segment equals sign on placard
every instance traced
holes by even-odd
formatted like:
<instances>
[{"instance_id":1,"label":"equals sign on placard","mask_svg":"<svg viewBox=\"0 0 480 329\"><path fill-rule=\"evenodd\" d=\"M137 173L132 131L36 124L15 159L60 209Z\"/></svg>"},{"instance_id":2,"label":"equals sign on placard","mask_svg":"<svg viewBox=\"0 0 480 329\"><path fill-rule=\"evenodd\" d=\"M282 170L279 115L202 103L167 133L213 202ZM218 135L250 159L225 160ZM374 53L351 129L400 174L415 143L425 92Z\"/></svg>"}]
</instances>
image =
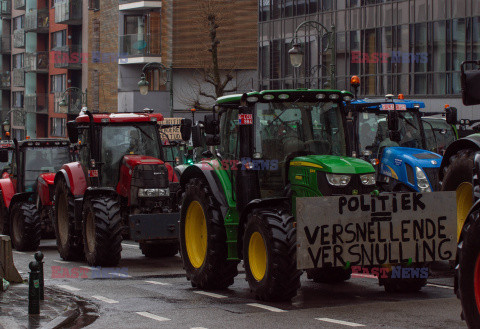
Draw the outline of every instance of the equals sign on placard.
<instances>
[{"instance_id":1,"label":"equals sign on placard","mask_svg":"<svg viewBox=\"0 0 480 329\"><path fill-rule=\"evenodd\" d=\"M375 212L371 213L371 221L374 222L387 221L391 221L392 219L392 212Z\"/></svg>"}]
</instances>

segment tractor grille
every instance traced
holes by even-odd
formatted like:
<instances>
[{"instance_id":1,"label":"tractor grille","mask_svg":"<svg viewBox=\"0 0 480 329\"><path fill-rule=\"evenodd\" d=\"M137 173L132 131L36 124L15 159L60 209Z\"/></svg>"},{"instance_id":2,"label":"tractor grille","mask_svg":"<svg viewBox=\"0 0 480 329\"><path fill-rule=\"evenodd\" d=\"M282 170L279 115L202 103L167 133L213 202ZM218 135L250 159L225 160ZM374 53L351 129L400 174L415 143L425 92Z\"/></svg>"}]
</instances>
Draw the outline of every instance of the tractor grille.
<instances>
[{"instance_id":1,"label":"tractor grille","mask_svg":"<svg viewBox=\"0 0 480 329\"><path fill-rule=\"evenodd\" d=\"M354 190L358 191L358 194L369 194L375 190L376 186L366 186L361 183L360 175L353 175L348 185L344 187L339 187L331 186L328 182L326 178L326 174L323 172L317 172L317 177L318 187L323 196L338 195L353 195Z\"/></svg>"},{"instance_id":2,"label":"tractor grille","mask_svg":"<svg viewBox=\"0 0 480 329\"><path fill-rule=\"evenodd\" d=\"M132 176L131 186L139 188L169 188L168 173L167 169L164 165L156 164L154 165L139 165L134 168Z\"/></svg>"},{"instance_id":3,"label":"tractor grille","mask_svg":"<svg viewBox=\"0 0 480 329\"><path fill-rule=\"evenodd\" d=\"M439 191L441 187L440 188L439 173L439 168L422 168L423 170L426 174L431 184L433 191Z\"/></svg>"}]
</instances>

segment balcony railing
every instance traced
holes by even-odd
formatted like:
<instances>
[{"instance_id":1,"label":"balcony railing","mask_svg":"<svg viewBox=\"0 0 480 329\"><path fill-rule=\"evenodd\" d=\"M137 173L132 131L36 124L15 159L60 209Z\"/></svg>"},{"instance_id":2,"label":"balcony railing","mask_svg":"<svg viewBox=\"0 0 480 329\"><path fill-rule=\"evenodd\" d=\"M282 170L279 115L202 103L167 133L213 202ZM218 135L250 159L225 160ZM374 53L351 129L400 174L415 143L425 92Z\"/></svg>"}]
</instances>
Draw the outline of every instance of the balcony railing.
<instances>
[{"instance_id":1,"label":"balcony railing","mask_svg":"<svg viewBox=\"0 0 480 329\"><path fill-rule=\"evenodd\" d=\"M60 93L55 94L55 112L58 113L74 114L77 115L79 114L82 108L87 101L86 94L79 91L73 90L66 94ZM60 102L65 98L67 105L67 112L59 106Z\"/></svg>"},{"instance_id":2,"label":"balcony railing","mask_svg":"<svg viewBox=\"0 0 480 329\"><path fill-rule=\"evenodd\" d=\"M25 46L25 33L24 29L18 29L14 31L14 36L13 47L16 48L24 48Z\"/></svg>"},{"instance_id":3,"label":"balcony railing","mask_svg":"<svg viewBox=\"0 0 480 329\"><path fill-rule=\"evenodd\" d=\"M55 23L59 24L78 25L82 25L82 7L83 5L81 0L64 0L61 2L57 2L55 5Z\"/></svg>"},{"instance_id":4,"label":"balcony railing","mask_svg":"<svg viewBox=\"0 0 480 329\"><path fill-rule=\"evenodd\" d=\"M82 69L82 59L83 61L82 53L82 49L81 45L71 45L66 47L57 48L53 50L54 54L53 53L54 59L54 68L73 69Z\"/></svg>"},{"instance_id":5,"label":"balcony railing","mask_svg":"<svg viewBox=\"0 0 480 329\"><path fill-rule=\"evenodd\" d=\"M17 10L24 10L26 6L26 0L15 0L13 1L14 5L14 9Z\"/></svg>"},{"instance_id":6,"label":"balcony railing","mask_svg":"<svg viewBox=\"0 0 480 329\"><path fill-rule=\"evenodd\" d=\"M48 103L49 95L47 94L35 94L33 95L25 95L25 110L26 112L47 113L48 111Z\"/></svg>"},{"instance_id":7,"label":"balcony railing","mask_svg":"<svg viewBox=\"0 0 480 329\"><path fill-rule=\"evenodd\" d=\"M11 17L11 2L10 0L6 1L5 0L1 0L0 3L0 17L2 17L6 18Z\"/></svg>"},{"instance_id":8,"label":"balcony railing","mask_svg":"<svg viewBox=\"0 0 480 329\"><path fill-rule=\"evenodd\" d=\"M5 71L7 72L0 73L0 89L10 89L11 87L11 80L10 71Z\"/></svg>"},{"instance_id":9,"label":"balcony railing","mask_svg":"<svg viewBox=\"0 0 480 329\"><path fill-rule=\"evenodd\" d=\"M9 35L5 36L1 36L0 47L0 53L3 54L7 54L11 53L11 36Z\"/></svg>"},{"instance_id":10,"label":"balcony railing","mask_svg":"<svg viewBox=\"0 0 480 329\"><path fill-rule=\"evenodd\" d=\"M161 56L161 34L131 34L129 35L123 35L119 37L119 42L120 56L132 57L141 56Z\"/></svg>"},{"instance_id":11,"label":"balcony railing","mask_svg":"<svg viewBox=\"0 0 480 329\"><path fill-rule=\"evenodd\" d=\"M48 11L44 10L33 10L33 11L26 14L26 18L25 29L28 33L29 32L48 33L49 25L49 15Z\"/></svg>"},{"instance_id":12,"label":"balcony railing","mask_svg":"<svg viewBox=\"0 0 480 329\"><path fill-rule=\"evenodd\" d=\"M25 71L28 72L48 72L49 66L49 52L45 51L44 52L30 53L26 53L25 56Z\"/></svg>"},{"instance_id":13,"label":"balcony railing","mask_svg":"<svg viewBox=\"0 0 480 329\"><path fill-rule=\"evenodd\" d=\"M13 69L13 86L16 87L24 87L25 85L25 72L23 68L19 69Z\"/></svg>"}]
</instances>

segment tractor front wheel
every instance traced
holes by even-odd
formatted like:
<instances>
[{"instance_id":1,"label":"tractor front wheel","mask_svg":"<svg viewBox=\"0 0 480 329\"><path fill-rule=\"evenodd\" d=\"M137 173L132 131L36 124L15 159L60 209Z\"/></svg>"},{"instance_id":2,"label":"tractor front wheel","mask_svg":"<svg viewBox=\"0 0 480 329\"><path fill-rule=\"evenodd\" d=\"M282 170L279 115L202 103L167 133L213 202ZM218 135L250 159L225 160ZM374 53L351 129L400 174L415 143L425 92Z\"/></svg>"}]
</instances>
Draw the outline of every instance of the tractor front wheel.
<instances>
[{"instance_id":1,"label":"tractor front wheel","mask_svg":"<svg viewBox=\"0 0 480 329\"><path fill-rule=\"evenodd\" d=\"M168 243L162 242L158 242L152 241L154 242L140 242L140 248L143 255L148 258L172 257L178 253L179 249L178 242L172 242Z\"/></svg>"},{"instance_id":2,"label":"tractor front wheel","mask_svg":"<svg viewBox=\"0 0 480 329\"><path fill-rule=\"evenodd\" d=\"M385 278L379 277L379 284L384 286L385 291L388 293L411 293L420 291L427 283L427 278L392 278L392 272L389 272L388 277ZM412 267L421 268L426 267L422 264L413 264Z\"/></svg>"},{"instance_id":3,"label":"tractor front wheel","mask_svg":"<svg viewBox=\"0 0 480 329\"><path fill-rule=\"evenodd\" d=\"M11 228L10 228L12 243L15 249L19 251L36 251L40 245L41 235L41 226L40 219L35 204L28 202L23 203L16 203L12 209Z\"/></svg>"},{"instance_id":4,"label":"tractor front wheel","mask_svg":"<svg viewBox=\"0 0 480 329\"><path fill-rule=\"evenodd\" d=\"M85 257L90 266L116 266L119 262L121 257L122 245L121 247L123 228L119 202L114 198L106 196L90 198L84 203L83 214L83 240Z\"/></svg>"},{"instance_id":5,"label":"tractor front wheel","mask_svg":"<svg viewBox=\"0 0 480 329\"><path fill-rule=\"evenodd\" d=\"M480 236L480 210L476 210L469 216L467 224L463 227L463 241L459 242L457 253L459 257L459 265L457 268L458 288L457 292L462 303L463 315L469 328L480 328L480 239L477 238Z\"/></svg>"},{"instance_id":6,"label":"tractor front wheel","mask_svg":"<svg viewBox=\"0 0 480 329\"><path fill-rule=\"evenodd\" d=\"M297 270L296 255L296 229L294 225L294 218L284 209L256 209L249 215L243 239L243 256L247 280L251 290L255 297L261 300L272 301L290 301L297 293L297 291L300 287L300 281L301 271Z\"/></svg>"},{"instance_id":7,"label":"tractor front wheel","mask_svg":"<svg viewBox=\"0 0 480 329\"><path fill-rule=\"evenodd\" d=\"M9 235L9 229L8 212L3 199L3 195L0 191L0 234Z\"/></svg>"},{"instance_id":8,"label":"tractor front wheel","mask_svg":"<svg viewBox=\"0 0 480 329\"><path fill-rule=\"evenodd\" d=\"M204 289L225 289L234 283L234 279L238 272L237 266L239 261L226 260L228 256L227 247L227 240L224 222L217 203L210 189L205 181L198 178L193 178L187 185L183 197L183 201L181 209L180 228L180 250L186 272L187 279L191 281L192 286Z\"/></svg>"}]
</instances>

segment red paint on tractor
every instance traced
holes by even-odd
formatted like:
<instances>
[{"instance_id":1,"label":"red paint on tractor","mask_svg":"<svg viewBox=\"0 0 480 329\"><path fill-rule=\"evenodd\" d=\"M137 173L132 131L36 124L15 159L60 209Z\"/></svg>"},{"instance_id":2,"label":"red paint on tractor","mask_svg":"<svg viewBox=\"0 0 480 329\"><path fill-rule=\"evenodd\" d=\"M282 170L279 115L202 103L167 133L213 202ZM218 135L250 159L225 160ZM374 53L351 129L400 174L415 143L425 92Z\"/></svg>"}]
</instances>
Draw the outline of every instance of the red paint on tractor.
<instances>
[{"instance_id":1,"label":"red paint on tractor","mask_svg":"<svg viewBox=\"0 0 480 329\"><path fill-rule=\"evenodd\" d=\"M39 196L43 206L51 206L53 197L50 193L50 189L49 187L54 185L54 183L55 173L44 173L39 176L38 180L37 189L38 196Z\"/></svg>"},{"instance_id":2,"label":"red paint on tractor","mask_svg":"<svg viewBox=\"0 0 480 329\"><path fill-rule=\"evenodd\" d=\"M158 113L114 113L112 114L94 114L93 119L95 123L125 123L146 122L155 121L159 122L164 120L163 115ZM79 123L88 123L91 121L87 115L83 115L77 117L75 121Z\"/></svg>"},{"instance_id":3,"label":"red paint on tractor","mask_svg":"<svg viewBox=\"0 0 480 329\"><path fill-rule=\"evenodd\" d=\"M9 178L5 179L0 179L0 189L2 192L3 200L4 204L7 209L11 206L10 205L11 200L16 193L16 190L14 182Z\"/></svg>"},{"instance_id":4,"label":"red paint on tractor","mask_svg":"<svg viewBox=\"0 0 480 329\"><path fill-rule=\"evenodd\" d=\"M76 162L63 165L61 169L65 170L67 174L68 180L70 184L70 189L71 193L75 196L80 196L84 194L88 186L84 171L81 164L79 162Z\"/></svg>"}]
</instances>

